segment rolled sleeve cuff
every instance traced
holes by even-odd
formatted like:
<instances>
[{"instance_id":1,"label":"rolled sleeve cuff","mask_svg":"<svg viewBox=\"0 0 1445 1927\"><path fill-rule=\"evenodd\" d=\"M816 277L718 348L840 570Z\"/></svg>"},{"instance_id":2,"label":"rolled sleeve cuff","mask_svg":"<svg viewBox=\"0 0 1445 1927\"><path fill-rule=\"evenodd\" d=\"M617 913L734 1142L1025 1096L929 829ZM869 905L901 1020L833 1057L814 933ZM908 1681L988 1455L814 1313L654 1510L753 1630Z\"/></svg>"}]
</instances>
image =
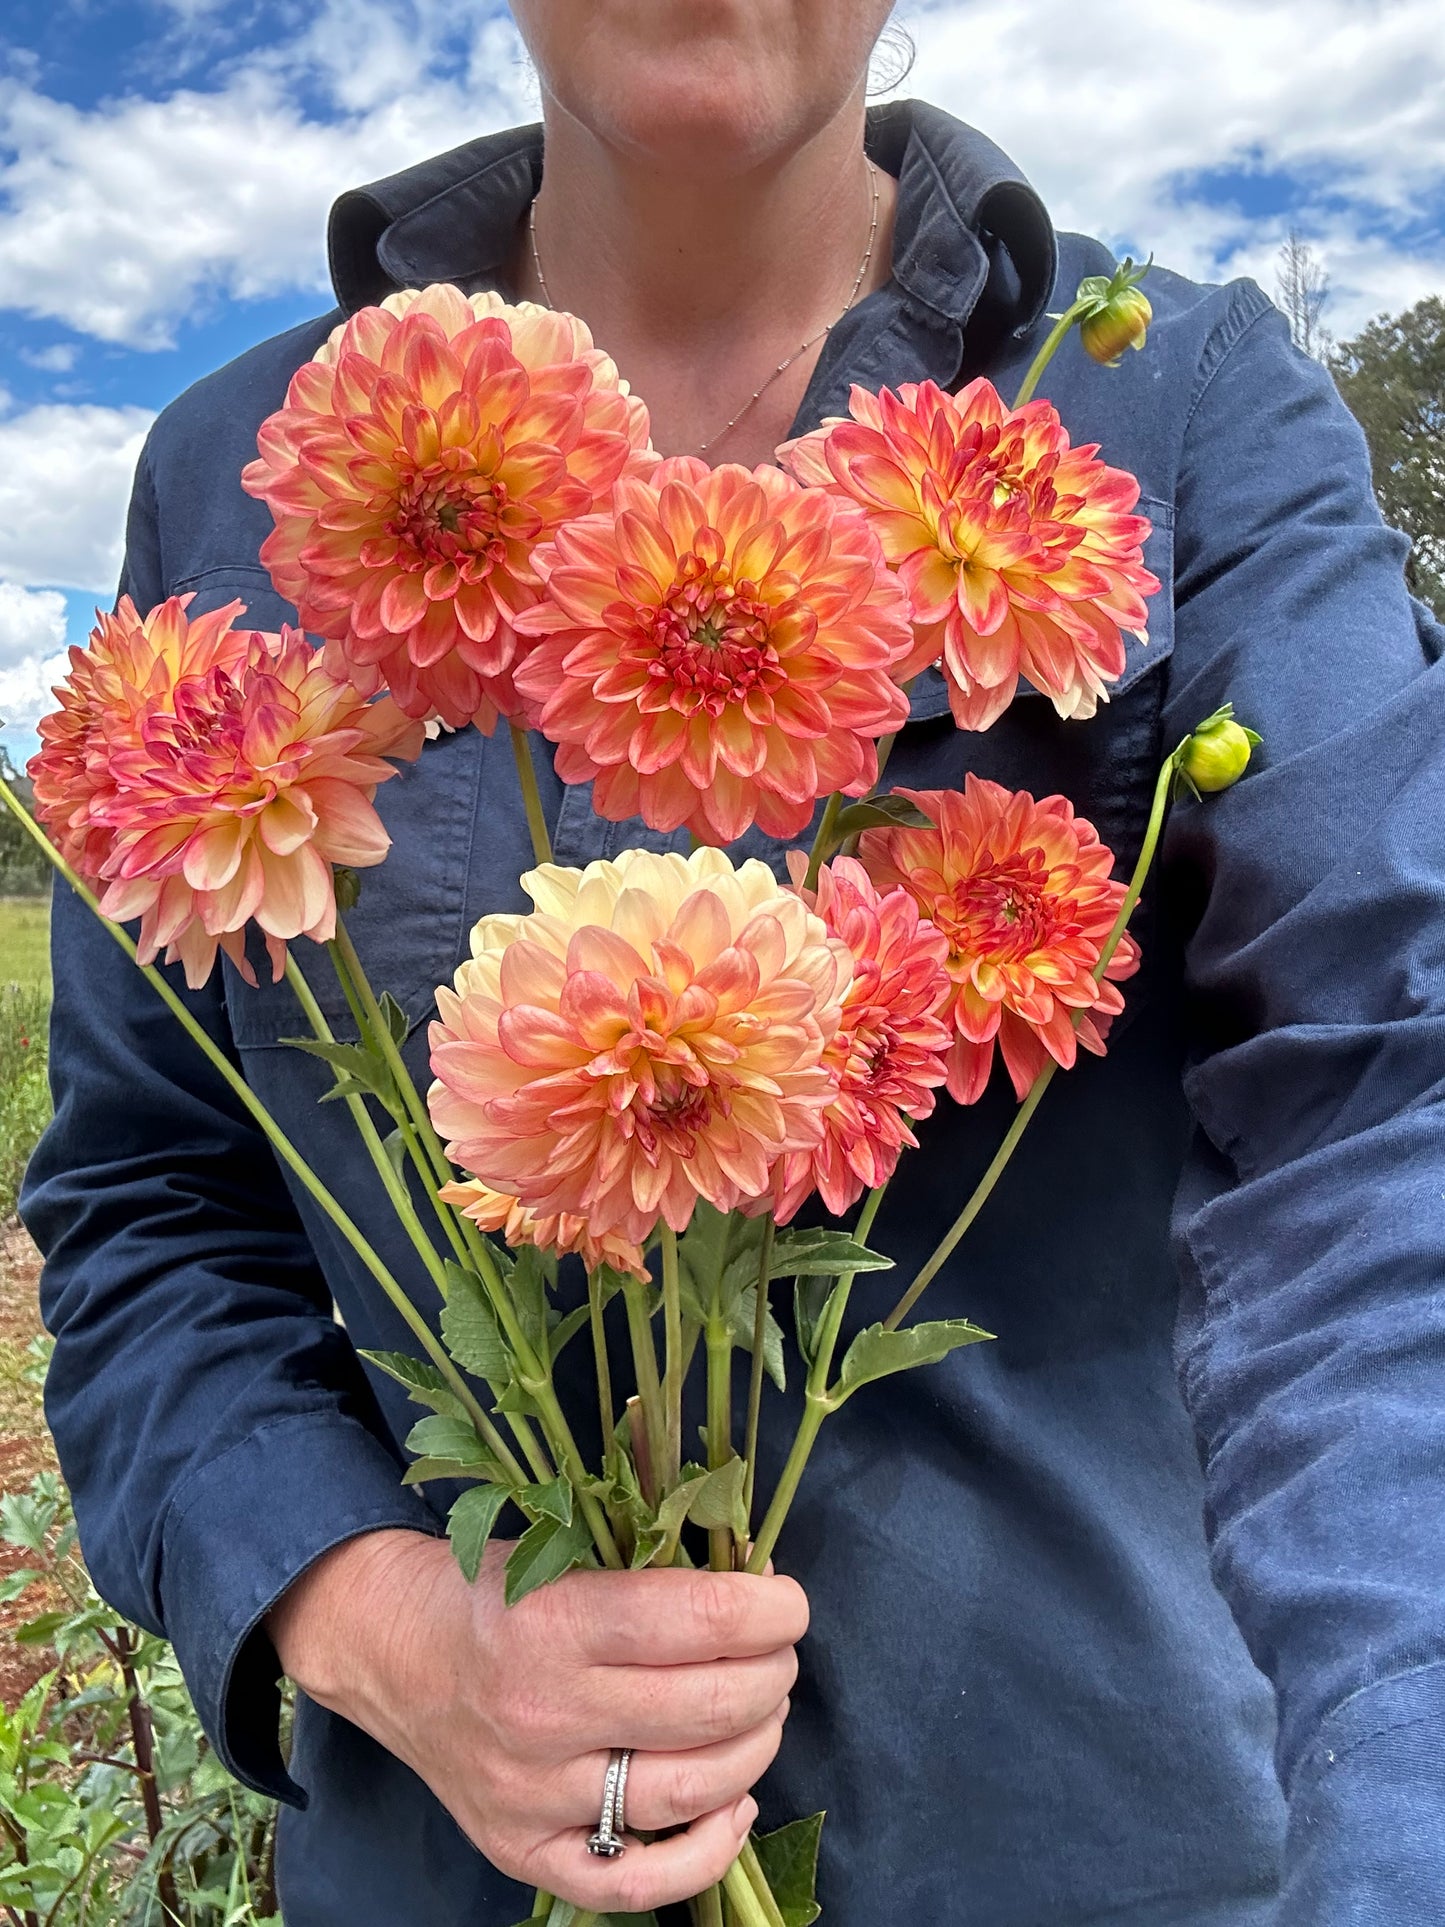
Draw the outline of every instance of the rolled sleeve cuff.
<instances>
[{"instance_id":1,"label":"rolled sleeve cuff","mask_svg":"<svg viewBox=\"0 0 1445 1927\"><path fill-rule=\"evenodd\" d=\"M1400 1927L1403 1922L1445 1921L1445 1663L1438 1662L1389 1678L1354 1695L1327 1719L1292 1788L1285 1883L1279 1927Z\"/></svg>"},{"instance_id":2,"label":"rolled sleeve cuff","mask_svg":"<svg viewBox=\"0 0 1445 1927\"><path fill-rule=\"evenodd\" d=\"M334 1412L287 1417L265 1426L195 1472L177 1494L163 1534L161 1586L166 1628L205 1731L227 1769L246 1785L292 1805L305 1806L305 1794L286 1772L279 1747L279 1663L262 1621L281 1595L324 1552L367 1531L402 1527L437 1536L442 1525L418 1493L401 1485L401 1467L395 1455L363 1425Z\"/></svg>"}]
</instances>

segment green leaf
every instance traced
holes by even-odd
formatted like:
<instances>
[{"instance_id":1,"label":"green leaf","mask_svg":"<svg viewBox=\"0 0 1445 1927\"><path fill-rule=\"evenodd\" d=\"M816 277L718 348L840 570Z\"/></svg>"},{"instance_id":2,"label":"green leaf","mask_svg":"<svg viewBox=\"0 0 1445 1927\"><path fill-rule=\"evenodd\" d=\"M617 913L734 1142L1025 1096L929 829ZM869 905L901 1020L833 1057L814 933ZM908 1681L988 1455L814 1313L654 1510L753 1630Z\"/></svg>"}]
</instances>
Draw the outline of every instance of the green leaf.
<instances>
[{"instance_id":1,"label":"green leaf","mask_svg":"<svg viewBox=\"0 0 1445 1927\"><path fill-rule=\"evenodd\" d=\"M448 1262L445 1267L449 1295L441 1315L441 1335L455 1363L494 1387L505 1386L512 1378L511 1358L483 1283L475 1274L460 1265Z\"/></svg>"},{"instance_id":2,"label":"green leaf","mask_svg":"<svg viewBox=\"0 0 1445 1927\"><path fill-rule=\"evenodd\" d=\"M780 1391L786 1390L785 1345L783 1330L769 1307L764 1328L764 1368ZM740 1349L751 1354L756 1311L757 1289L755 1284L749 1286L736 1302L731 1314L730 1329Z\"/></svg>"},{"instance_id":3,"label":"green leaf","mask_svg":"<svg viewBox=\"0 0 1445 1927\"><path fill-rule=\"evenodd\" d=\"M567 1525L547 1516L530 1526L517 1543L507 1561L504 1596L506 1605L513 1606L539 1587L553 1582L575 1567L592 1563L592 1541L580 1509Z\"/></svg>"},{"instance_id":4,"label":"green leaf","mask_svg":"<svg viewBox=\"0 0 1445 1927\"><path fill-rule=\"evenodd\" d=\"M414 1402L446 1415L461 1418L464 1409L435 1366L402 1353L362 1350L359 1355L407 1389Z\"/></svg>"},{"instance_id":5,"label":"green leaf","mask_svg":"<svg viewBox=\"0 0 1445 1927\"><path fill-rule=\"evenodd\" d=\"M554 1361L575 1335L590 1322L590 1306L583 1304L561 1318L552 1326L549 1337L550 1355Z\"/></svg>"},{"instance_id":6,"label":"green leaf","mask_svg":"<svg viewBox=\"0 0 1445 1927\"><path fill-rule=\"evenodd\" d=\"M409 1033L410 1025L406 1013L389 991L383 991L379 1000L380 1009L387 1026L392 1041L399 1047L404 1044Z\"/></svg>"},{"instance_id":7,"label":"green leaf","mask_svg":"<svg viewBox=\"0 0 1445 1927\"><path fill-rule=\"evenodd\" d=\"M550 1518L563 1525L571 1524L573 1509L573 1491L565 1476L560 1476L544 1484L531 1484L524 1488L520 1496L520 1502L528 1514Z\"/></svg>"},{"instance_id":8,"label":"green leaf","mask_svg":"<svg viewBox=\"0 0 1445 1927\"><path fill-rule=\"evenodd\" d=\"M824 1227L788 1228L777 1233L774 1243L770 1275L774 1279L792 1276L836 1276L842 1274L892 1269L895 1261L860 1244L845 1232Z\"/></svg>"},{"instance_id":9,"label":"green leaf","mask_svg":"<svg viewBox=\"0 0 1445 1927\"><path fill-rule=\"evenodd\" d=\"M729 1528L740 1535L746 1532L748 1522L742 1499L746 1472L745 1462L736 1455L727 1462L691 1483L686 1516L703 1529Z\"/></svg>"},{"instance_id":10,"label":"green leaf","mask_svg":"<svg viewBox=\"0 0 1445 1927\"><path fill-rule=\"evenodd\" d=\"M864 1384L892 1374L940 1361L957 1348L991 1339L993 1335L965 1320L948 1320L916 1324L893 1332L878 1323L858 1334L843 1361L834 1391L839 1403Z\"/></svg>"},{"instance_id":11,"label":"green leaf","mask_svg":"<svg viewBox=\"0 0 1445 1927\"><path fill-rule=\"evenodd\" d=\"M914 803L900 795L886 793L865 798L844 807L836 820L835 829L839 842L870 828L933 828L933 820Z\"/></svg>"},{"instance_id":12,"label":"green leaf","mask_svg":"<svg viewBox=\"0 0 1445 1927\"><path fill-rule=\"evenodd\" d=\"M394 1112L397 1102L391 1077L382 1059L366 1045L293 1036L280 1041L330 1064L338 1074L337 1083L323 1101L358 1092L375 1097L388 1109Z\"/></svg>"},{"instance_id":13,"label":"green leaf","mask_svg":"<svg viewBox=\"0 0 1445 1927\"><path fill-rule=\"evenodd\" d=\"M0 1605L10 1604L24 1593L35 1581L43 1576L41 1570L36 1568L21 1568L0 1581Z\"/></svg>"},{"instance_id":14,"label":"green leaf","mask_svg":"<svg viewBox=\"0 0 1445 1927\"><path fill-rule=\"evenodd\" d=\"M482 1485L471 1488L457 1499L448 1515L448 1537L459 1565L469 1583L475 1582L485 1547L509 1495L506 1488Z\"/></svg>"},{"instance_id":15,"label":"green leaf","mask_svg":"<svg viewBox=\"0 0 1445 1927\"><path fill-rule=\"evenodd\" d=\"M795 1282L794 1299L795 1326L800 1350L808 1363L812 1363L816 1355L817 1332L829 1301L837 1287L826 1278L816 1277L801 1277Z\"/></svg>"},{"instance_id":16,"label":"green leaf","mask_svg":"<svg viewBox=\"0 0 1445 1927\"><path fill-rule=\"evenodd\" d=\"M506 1284L524 1333L531 1344L539 1347L545 1344L548 1322L547 1290L554 1268L535 1246L525 1246L515 1254L515 1263Z\"/></svg>"},{"instance_id":17,"label":"green leaf","mask_svg":"<svg viewBox=\"0 0 1445 1927\"><path fill-rule=\"evenodd\" d=\"M786 1927L810 1927L822 1911L816 1899L817 1862L825 1813L819 1813L754 1840L755 1850Z\"/></svg>"},{"instance_id":18,"label":"green leaf","mask_svg":"<svg viewBox=\"0 0 1445 1927\"><path fill-rule=\"evenodd\" d=\"M518 1416L536 1419L541 1417L540 1409L535 1399L517 1382L510 1382L497 1398L496 1407L498 1412L511 1416Z\"/></svg>"},{"instance_id":19,"label":"green leaf","mask_svg":"<svg viewBox=\"0 0 1445 1927\"><path fill-rule=\"evenodd\" d=\"M407 1166L407 1147L400 1125L383 1139L383 1147L397 1177L405 1183Z\"/></svg>"},{"instance_id":20,"label":"green leaf","mask_svg":"<svg viewBox=\"0 0 1445 1927\"><path fill-rule=\"evenodd\" d=\"M506 1485L508 1481L499 1464L491 1459L484 1465L431 1456L415 1459L403 1475L402 1484L406 1486L417 1486L436 1480L481 1479Z\"/></svg>"},{"instance_id":21,"label":"green leaf","mask_svg":"<svg viewBox=\"0 0 1445 1927\"><path fill-rule=\"evenodd\" d=\"M468 1420L437 1414L421 1419L411 1429L405 1442L407 1450L421 1458L438 1458L474 1467L491 1466L496 1463L491 1452Z\"/></svg>"},{"instance_id":22,"label":"green leaf","mask_svg":"<svg viewBox=\"0 0 1445 1927\"><path fill-rule=\"evenodd\" d=\"M67 1624L71 1614L62 1610L54 1610L39 1615L23 1624L15 1630L12 1636L17 1643L29 1645L45 1645L50 1643L59 1629Z\"/></svg>"}]
</instances>

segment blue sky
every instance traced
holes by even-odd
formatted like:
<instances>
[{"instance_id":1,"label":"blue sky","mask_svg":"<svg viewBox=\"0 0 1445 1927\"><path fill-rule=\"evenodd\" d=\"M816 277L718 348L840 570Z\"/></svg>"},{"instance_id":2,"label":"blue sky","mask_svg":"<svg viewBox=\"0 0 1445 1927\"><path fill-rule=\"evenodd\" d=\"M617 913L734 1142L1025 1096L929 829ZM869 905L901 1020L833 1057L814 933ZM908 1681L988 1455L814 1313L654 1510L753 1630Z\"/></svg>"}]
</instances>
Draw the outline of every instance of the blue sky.
<instances>
[{"instance_id":1,"label":"blue sky","mask_svg":"<svg viewBox=\"0 0 1445 1927\"><path fill-rule=\"evenodd\" d=\"M0 685L1 743L23 758L64 641L84 639L94 605L112 594L130 469L152 415L192 380L255 341L327 306L322 247L326 209L336 192L485 130L536 114L536 92L504 8L484 0L7 0L0 32ZM1168 0L1167 9L1109 0L905 0L898 15L917 41L918 61L906 88L982 126L1008 148L1045 194L1058 221L1209 279L1250 272L1272 289L1276 250L1291 225L1309 238L1332 276L1327 323L1339 334L1445 287L1445 52L1438 0Z\"/></svg>"}]
</instances>

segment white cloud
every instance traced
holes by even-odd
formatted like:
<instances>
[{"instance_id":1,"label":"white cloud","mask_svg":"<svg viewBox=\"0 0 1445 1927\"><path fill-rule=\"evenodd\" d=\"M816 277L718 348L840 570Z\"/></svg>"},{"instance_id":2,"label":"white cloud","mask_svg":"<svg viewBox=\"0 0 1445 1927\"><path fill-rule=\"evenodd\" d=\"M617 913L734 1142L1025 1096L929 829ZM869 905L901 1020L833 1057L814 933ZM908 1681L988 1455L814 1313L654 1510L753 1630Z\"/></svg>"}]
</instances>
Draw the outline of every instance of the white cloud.
<instances>
[{"instance_id":1,"label":"white cloud","mask_svg":"<svg viewBox=\"0 0 1445 1927\"><path fill-rule=\"evenodd\" d=\"M125 514L134 469L152 414L141 408L46 404L0 418L0 577L23 586L61 586L85 590L107 598L113 593L121 562Z\"/></svg>"},{"instance_id":2,"label":"white cloud","mask_svg":"<svg viewBox=\"0 0 1445 1927\"><path fill-rule=\"evenodd\" d=\"M1272 290L1275 252L1291 219L1311 238L1332 274L1334 297L1327 317L1337 332L1348 332L1379 309L1403 306L1445 286L1445 114L1445 43L1438 0L1177 0L1160 7L1058 0L917 0L900 11L918 46L918 61L906 86L989 131L1033 178L1060 224L1154 251L1166 265L1209 278L1250 271ZM1190 176L1226 168L1284 175L1299 185L1290 215L1261 222L1190 190ZM1412 246L1389 235L1417 224L1432 238Z\"/></svg>"},{"instance_id":3,"label":"white cloud","mask_svg":"<svg viewBox=\"0 0 1445 1927\"><path fill-rule=\"evenodd\" d=\"M61 374L69 373L76 365L79 355L78 345L73 343L58 343L39 349L20 349L20 359L29 366L46 373Z\"/></svg>"},{"instance_id":4,"label":"white cloud","mask_svg":"<svg viewBox=\"0 0 1445 1927\"><path fill-rule=\"evenodd\" d=\"M330 0L300 39L256 57L211 92L181 90L159 100L128 96L86 112L17 82L0 82L0 149L14 156L0 171L0 282L9 305L33 316L57 319L102 341L149 349L169 346L181 321L216 297L252 298L325 285L324 238L327 207L338 192L522 117L527 81L513 29L492 22L477 32L467 70L439 80L427 70L433 34L407 34L382 0ZM310 117L295 97L302 86L334 100L339 118Z\"/></svg>"},{"instance_id":5,"label":"white cloud","mask_svg":"<svg viewBox=\"0 0 1445 1927\"><path fill-rule=\"evenodd\" d=\"M64 597L55 591L29 589L12 582L0 580L0 728L13 739L20 739L21 757L29 751L35 721L54 706L52 687L64 672L67 610Z\"/></svg>"},{"instance_id":6,"label":"white cloud","mask_svg":"<svg viewBox=\"0 0 1445 1927\"><path fill-rule=\"evenodd\" d=\"M7 669L30 658L54 654L64 646L66 635L66 605L64 596L53 590L32 590L10 581L0 580L0 669Z\"/></svg>"}]
</instances>

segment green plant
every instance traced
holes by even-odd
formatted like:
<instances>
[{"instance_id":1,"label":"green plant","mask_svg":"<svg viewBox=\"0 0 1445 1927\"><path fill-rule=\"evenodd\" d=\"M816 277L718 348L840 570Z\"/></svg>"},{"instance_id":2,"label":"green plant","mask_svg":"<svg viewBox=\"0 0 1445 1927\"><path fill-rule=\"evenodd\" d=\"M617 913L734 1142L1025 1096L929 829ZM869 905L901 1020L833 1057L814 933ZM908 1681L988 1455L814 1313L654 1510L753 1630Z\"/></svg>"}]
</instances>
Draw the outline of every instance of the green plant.
<instances>
[{"instance_id":1,"label":"green plant","mask_svg":"<svg viewBox=\"0 0 1445 1927\"><path fill-rule=\"evenodd\" d=\"M8 1217L15 1209L20 1182L30 1155L52 1112L47 1075L47 1042L49 994L45 988L11 984L0 986L0 1218Z\"/></svg>"},{"instance_id":2,"label":"green plant","mask_svg":"<svg viewBox=\"0 0 1445 1927\"><path fill-rule=\"evenodd\" d=\"M0 1916L16 1927L281 1927L274 1892L274 1806L233 1781L209 1748L169 1646L127 1623L96 1595L80 1558L68 1495L58 1476L44 1472L23 1492L0 1495L0 1534L31 1562L0 1584L0 1601L26 1598L41 1608L15 1635L21 1644L53 1651L56 1664L33 1685L12 1713L0 1710Z\"/></svg>"}]
</instances>

